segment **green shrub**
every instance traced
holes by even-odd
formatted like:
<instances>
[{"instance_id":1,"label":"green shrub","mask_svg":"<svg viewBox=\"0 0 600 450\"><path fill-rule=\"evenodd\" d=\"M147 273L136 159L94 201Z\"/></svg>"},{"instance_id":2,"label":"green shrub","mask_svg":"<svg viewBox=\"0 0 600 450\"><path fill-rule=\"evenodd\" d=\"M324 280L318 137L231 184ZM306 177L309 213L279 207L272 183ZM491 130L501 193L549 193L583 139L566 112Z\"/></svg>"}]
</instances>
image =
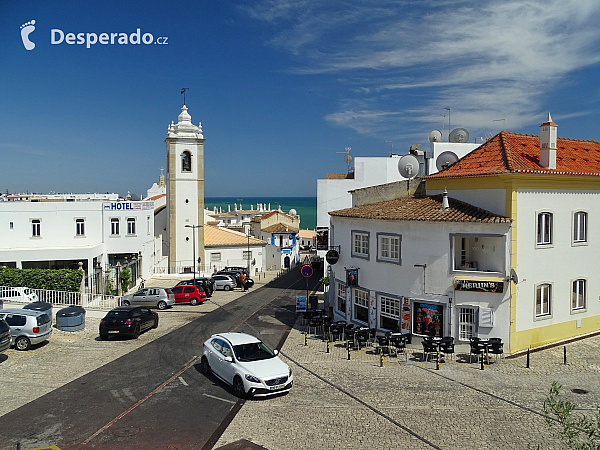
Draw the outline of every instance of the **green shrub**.
<instances>
[{"instance_id":1,"label":"green shrub","mask_svg":"<svg viewBox=\"0 0 600 450\"><path fill-rule=\"evenodd\" d=\"M0 267L0 286L23 286L35 289L42 289L73 292L79 292L84 272L79 270L65 269L21 269L4 267Z\"/></svg>"},{"instance_id":2,"label":"green shrub","mask_svg":"<svg viewBox=\"0 0 600 450\"><path fill-rule=\"evenodd\" d=\"M119 277L120 279L122 292L125 293L127 290L129 286L131 279L131 273L129 269L125 269L120 272Z\"/></svg>"}]
</instances>

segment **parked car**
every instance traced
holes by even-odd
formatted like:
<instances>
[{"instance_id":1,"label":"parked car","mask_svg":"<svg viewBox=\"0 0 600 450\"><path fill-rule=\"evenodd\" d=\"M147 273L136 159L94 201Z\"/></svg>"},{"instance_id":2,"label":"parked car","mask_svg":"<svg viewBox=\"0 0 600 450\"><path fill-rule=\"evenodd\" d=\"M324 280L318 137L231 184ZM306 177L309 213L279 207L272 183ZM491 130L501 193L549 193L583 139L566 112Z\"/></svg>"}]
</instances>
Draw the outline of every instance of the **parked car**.
<instances>
[{"instance_id":1,"label":"parked car","mask_svg":"<svg viewBox=\"0 0 600 450\"><path fill-rule=\"evenodd\" d=\"M272 350L265 344L255 337L244 333L229 332L212 335L203 345L203 355L201 359L201 370L206 375L212 373L232 387L236 395L241 398L248 396L265 396L287 392L293 387L292 369L279 358L277 350Z\"/></svg>"},{"instance_id":2,"label":"parked car","mask_svg":"<svg viewBox=\"0 0 600 450\"><path fill-rule=\"evenodd\" d=\"M206 297L210 298L214 291L214 284L211 278L201 277L195 279L195 283L199 288L205 292ZM177 286L182 285L194 285L194 279L190 279L188 280L184 280L177 283Z\"/></svg>"},{"instance_id":3,"label":"parked car","mask_svg":"<svg viewBox=\"0 0 600 450\"><path fill-rule=\"evenodd\" d=\"M198 286L188 285L178 285L170 289L174 295L175 299L175 303L189 303L194 306L198 305L198 304L207 300L207 295L206 297L205 291L201 290Z\"/></svg>"},{"instance_id":4,"label":"parked car","mask_svg":"<svg viewBox=\"0 0 600 450\"><path fill-rule=\"evenodd\" d=\"M235 266L226 266L224 270L227 271L247 272L248 268L247 267Z\"/></svg>"},{"instance_id":5,"label":"parked car","mask_svg":"<svg viewBox=\"0 0 600 450\"><path fill-rule=\"evenodd\" d=\"M146 307L140 306L122 306L113 309L107 313L100 323L99 330L100 339L105 340L110 336L119 335L131 336L137 339L142 332L149 329L158 328L159 318L158 314Z\"/></svg>"},{"instance_id":6,"label":"parked car","mask_svg":"<svg viewBox=\"0 0 600 450\"><path fill-rule=\"evenodd\" d=\"M173 292L168 288L163 288L154 287L150 288L146 288L140 289L134 293L123 296L120 299L120 306L139 306L156 307L161 310L166 309L166 308L175 304L175 300Z\"/></svg>"},{"instance_id":7,"label":"parked car","mask_svg":"<svg viewBox=\"0 0 600 450\"><path fill-rule=\"evenodd\" d=\"M30 310L40 311L44 312L49 315L49 316L52 320L53 314L53 306L51 303L47 302L40 301L36 301L23 306L23 309Z\"/></svg>"},{"instance_id":8,"label":"parked car","mask_svg":"<svg viewBox=\"0 0 600 450\"><path fill-rule=\"evenodd\" d=\"M0 353L2 353L10 347L11 343L11 331L10 327L4 319L0 319Z\"/></svg>"},{"instance_id":9,"label":"parked car","mask_svg":"<svg viewBox=\"0 0 600 450\"><path fill-rule=\"evenodd\" d=\"M241 272L233 271L218 271L213 277L213 279L215 275L226 275L230 276L235 279L236 283L236 287L241 287L240 276ZM253 286L254 282L251 278L247 277L246 280L246 287L247 289Z\"/></svg>"},{"instance_id":10,"label":"parked car","mask_svg":"<svg viewBox=\"0 0 600 450\"><path fill-rule=\"evenodd\" d=\"M38 301L38 297L36 293L31 289L27 287L4 287L4 286L0 288L0 298L5 302L13 302L26 303Z\"/></svg>"},{"instance_id":11,"label":"parked car","mask_svg":"<svg viewBox=\"0 0 600 450\"><path fill-rule=\"evenodd\" d=\"M217 290L221 289L227 291L234 289L237 285L235 279L228 275L220 274L215 274L212 278L214 282L215 288Z\"/></svg>"},{"instance_id":12,"label":"parked car","mask_svg":"<svg viewBox=\"0 0 600 450\"><path fill-rule=\"evenodd\" d=\"M11 345L14 345L16 349L21 351L28 350L31 346L47 340L50 336L52 332L52 323L49 315L41 311L21 309L19 308L0 309L0 319L4 319L11 329Z\"/></svg>"}]
</instances>

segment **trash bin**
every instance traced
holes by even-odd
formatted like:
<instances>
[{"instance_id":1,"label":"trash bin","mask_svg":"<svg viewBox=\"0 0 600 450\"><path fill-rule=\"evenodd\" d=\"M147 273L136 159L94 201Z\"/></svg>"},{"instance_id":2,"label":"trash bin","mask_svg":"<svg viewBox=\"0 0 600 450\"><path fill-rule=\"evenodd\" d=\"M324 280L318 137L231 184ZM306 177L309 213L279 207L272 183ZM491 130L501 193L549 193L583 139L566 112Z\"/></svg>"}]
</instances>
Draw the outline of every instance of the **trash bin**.
<instances>
[{"instance_id":1,"label":"trash bin","mask_svg":"<svg viewBox=\"0 0 600 450\"><path fill-rule=\"evenodd\" d=\"M26 305L22 308L25 309L32 310L41 311L49 315L49 316L52 321L52 308L53 308L52 304L47 302L41 301L36 301L38 302L33 302Z\"/></svg>"},{"instance_id":2,"label":"trash bin","mask_svg":"<svg viewBox=\"0 0 600 450\"><path fill-rule=\"evenodd\" d=\"M79 306L71 306L59 310L56 314L56 327L58 330L72 332L83 330L85 327L85 311L83 307Z\"/></svg>"}]
</instances>

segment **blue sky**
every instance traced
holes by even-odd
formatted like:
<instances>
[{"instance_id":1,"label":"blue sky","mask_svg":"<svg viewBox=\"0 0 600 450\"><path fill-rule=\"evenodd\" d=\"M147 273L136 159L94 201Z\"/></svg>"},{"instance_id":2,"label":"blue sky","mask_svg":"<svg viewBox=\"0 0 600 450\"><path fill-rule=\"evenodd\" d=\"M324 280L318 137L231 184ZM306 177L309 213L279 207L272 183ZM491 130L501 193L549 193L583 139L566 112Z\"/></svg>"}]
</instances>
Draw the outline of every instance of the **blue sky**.
<instances>
[{"instance_id":1,"label":"blue sky","mask_svg":"<svg viewBox=\"0 0 600 450\"><path fill-rule=\"evenodd\" d=\"M0 0L0 155L0 190L12 192L111 192L144 194L166 164L165 141L167 125L178 116L182 104L181 87L189 87L186 102L194 123L202 122L205 141L205 191L207 196L316 196L316 178L347 169L340 152L350 146L354 156L389 156L391 140L396 154L406 154L411 144L427 145L427 133L434 128L448 134L447 106L451 112L451 128L466 127L472 139L505 130L535 134L549 110L558 126L559 137L600 140L599 121L600 2L596 0L500 1L349 1L295 0L170 2L84 1L28 1ZM59 29L65 33L134 33L138 29L155 37L168 37L167 45L51 44L51 29ZM29 37L36 47L28 52L21 39L21 25L36 20Z\"/></svg>"}]
</instances>

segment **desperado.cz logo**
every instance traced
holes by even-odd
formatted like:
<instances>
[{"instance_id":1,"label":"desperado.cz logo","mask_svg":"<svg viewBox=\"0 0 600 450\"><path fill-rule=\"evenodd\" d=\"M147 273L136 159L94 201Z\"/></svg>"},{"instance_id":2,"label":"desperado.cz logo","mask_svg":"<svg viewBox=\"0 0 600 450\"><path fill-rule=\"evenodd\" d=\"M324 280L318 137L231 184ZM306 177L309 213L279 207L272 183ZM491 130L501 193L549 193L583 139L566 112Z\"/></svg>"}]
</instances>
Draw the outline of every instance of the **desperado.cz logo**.
<instances>
[{"instance_id":1,"label":"desperado.cz logo","mask_svg":"<svg viewBox=\"0 0 600 450\"><path fill-rule=\"evenodd\" d=\"M102 45L120 45L151 44L168 45L168 37L158 37L155 39L152 33L141 33L141 29L137 28L135 32L128 34L123 32L119 33L115 32L98 34L94 33L65 33L60 29L51 29L51 44L56 45L64 43L72 45L81 45L85 44L87 48L98 43ZM35 19L20 26L21 37L23 44L26 50L33 50L36 44L30 40L30 35L35 29Z\"/></svg>"},{"instance_id":2,"label":"desperado.cz logo","mask_svg":"<svg viewBox=\"0 0 600 450\"><path fill-rule=\"evenodd\" d=\"M155 40L152 33L146 33L142 34L140 28L128 35L127 33L100 33L99 35L95 33L65 33L59 29L51 29L51 44L56 45L64 42L71 45L75 44L84 45L88 48L97 43L104 45L112 45L116 44L120 45L133 44L157 44L164 45L168 44L168 37L159 37Z\"/></svg>"}]
</instances>

